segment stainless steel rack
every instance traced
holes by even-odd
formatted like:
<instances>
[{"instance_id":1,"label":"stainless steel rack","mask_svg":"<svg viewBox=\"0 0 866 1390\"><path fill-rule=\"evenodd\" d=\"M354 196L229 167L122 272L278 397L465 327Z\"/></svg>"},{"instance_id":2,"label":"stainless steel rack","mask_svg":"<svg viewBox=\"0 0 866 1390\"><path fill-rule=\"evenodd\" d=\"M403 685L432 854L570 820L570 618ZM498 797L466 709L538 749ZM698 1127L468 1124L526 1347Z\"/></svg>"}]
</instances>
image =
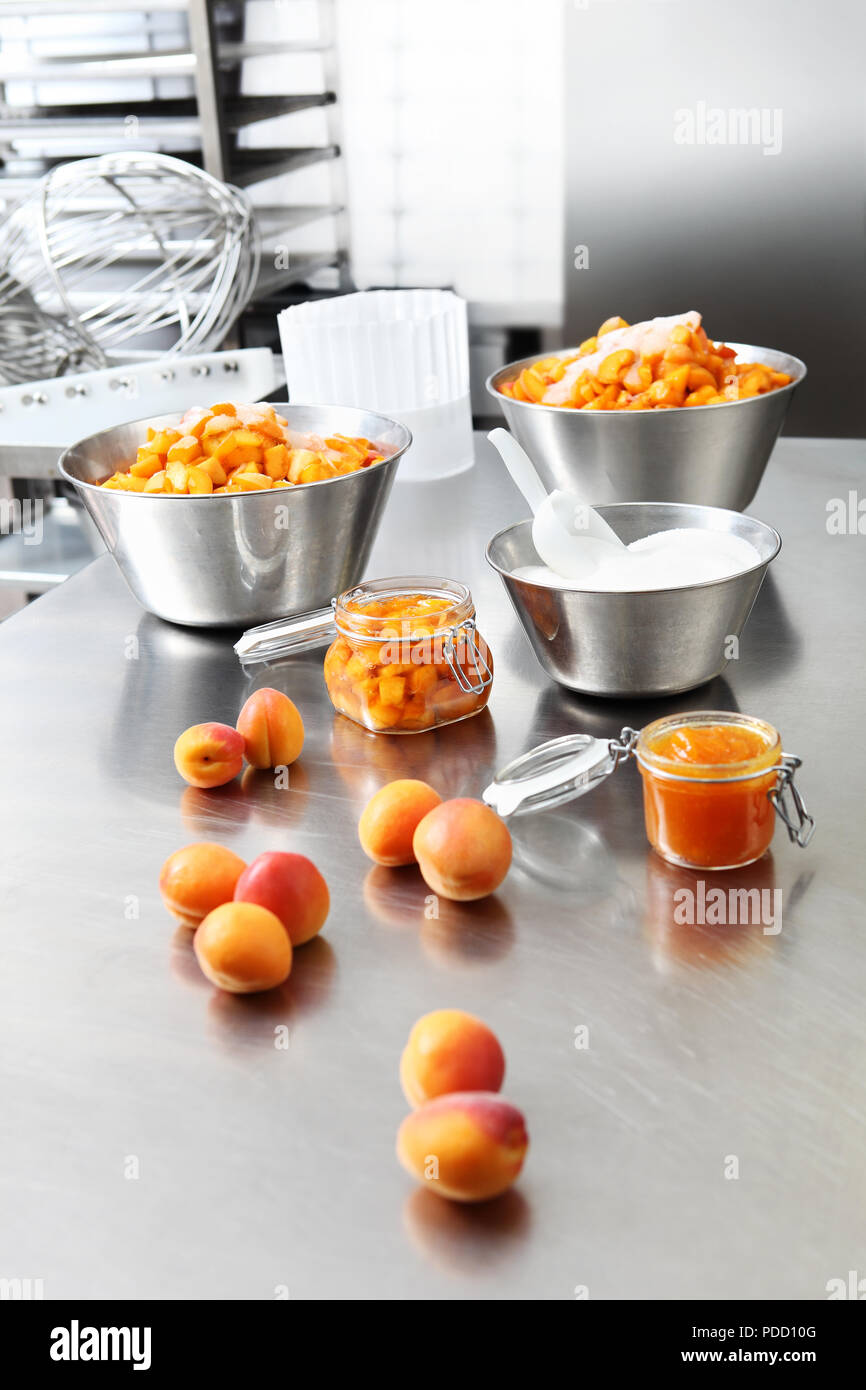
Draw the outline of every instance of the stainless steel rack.
<instances>
[{"instance_id":1,"label":"stainless steel rack","mask_svg":"<svg viewBox=\"0 0 866 1390\"><path fill-rule=\"evenodd\" d=\"M252 302L271 301L326 269L332 272L325 289L351 289L345 187L342 167L337 86L334 0L318 0L318 33L306 39L247 40L246 0L82 0L76 5L49 0L3 0L0 17L0 201L11 203L48 169L68 159L114 149L134 131L152 149L166 149L202 166L212 175L249 190L278 177L320 164L329 165L328 200L293 204L255 198L258 225L266 251L301 226L331 222L330 250L295 251L280 258L265 253ZM242 91L242 66L247 60L277 54L319 54L323 81L320 91L250 96ZM302 143L261 147L245 146L238 137L258 123L316 108L325 108L327 137L321 145ZM36 31L21 20L61 18L68 22L70 15L105 17L99 24L100 39L112 42L112 51L68 56L55 52L45 24ZM57 82L82 84L82 102L11 104L6 95L10 82L38 85ZM99 101L91 96L94 82L149 79L154 95ZM161 94L167 79L187 79L190 95ZM169 13L178 17L177 33L186 32L184 43L159 25L159 17ZM112 20L135 14L141 21L125 35ZM64 143L61 155L51 145L59 139Z\"/></svg>"}]
</instances>

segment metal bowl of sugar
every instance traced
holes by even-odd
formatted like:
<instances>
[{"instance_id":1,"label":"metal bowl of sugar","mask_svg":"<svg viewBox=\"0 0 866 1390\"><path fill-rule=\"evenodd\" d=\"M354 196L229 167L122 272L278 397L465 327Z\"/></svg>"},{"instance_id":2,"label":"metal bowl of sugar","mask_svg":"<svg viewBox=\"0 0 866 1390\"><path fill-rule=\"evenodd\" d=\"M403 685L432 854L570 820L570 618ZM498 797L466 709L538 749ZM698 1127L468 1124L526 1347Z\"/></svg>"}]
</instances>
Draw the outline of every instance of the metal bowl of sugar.
<instances>
[{"instance_id":1,"label":"metal bowl of sugar","mask_svg":"<svg viewBox=\"0 0 866 1390\"><path fill-rule=\"evenodd\" d=\"M755 562L725 578L665 588L610 591L537 582L516 572L541 564L532 542L532 521L519 522L497 533L488 544L485 557L501 578L519 620L541 666L553 680L572 690L597 696L651 697L681 693L719 676L736 647L769 566L781 549L781 538L773 528L739 512L714 507L665 502L607 504L596 508L626 545L660 531L693 528L740 537L755 550Z\"/></svg>"}]
</instances>

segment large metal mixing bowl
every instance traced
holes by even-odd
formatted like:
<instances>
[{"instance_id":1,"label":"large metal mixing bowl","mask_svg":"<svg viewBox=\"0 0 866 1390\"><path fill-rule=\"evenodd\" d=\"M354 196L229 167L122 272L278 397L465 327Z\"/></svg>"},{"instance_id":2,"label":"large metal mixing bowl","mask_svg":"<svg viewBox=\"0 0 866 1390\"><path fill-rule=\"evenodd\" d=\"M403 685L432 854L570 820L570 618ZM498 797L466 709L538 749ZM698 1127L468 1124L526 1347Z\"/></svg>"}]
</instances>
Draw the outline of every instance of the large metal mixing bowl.
<instances>
[{"instance_id":1,"label":"large metal mixing bowl","mask_svg":"<svg viewBox=\"0 0 866 1390\"><path fill-rule=\"evenodd\" d=\"M655 532L684 526L734 533L753 544L761 562L731 578L674 589L624 592L603 592L546 586L514 576L514 569L540 563L531 538L532 521L522 521L495 534L486 549L487 560L500 575L520 621L542 667L557 682L579 692L602 696L657 696L687 691L719 675L731 657L769 566L782 546L778 533L764 523L731 510L670 503L635 503L601 506L598 510L626 544Z\"/></svg>"},{"instance_id":2,"label":"large metal mixing bowl","mask_svg":"<svg viewBox=\"0 0 866 1390\"><path fill-rule=\"evenodd\" d=\"M411 433L402 425L382 415L347 407L278 405L278 411L296 431L366 437L389 452L383 462L331 480L252 493L174 497L104 489L97 484L132 463L149 427L176 426L182 416L175 414L128 423L92 436L66 450L59 461L60 474L73 484L136 598L147 610L164 619L183 625L244 627L326 606L333 596L361 581L400 459L411 443Z\"/></svg>"},{"instance_id":3,"label":"large metal mixing bowl","mask_svg":"<svg viewBox=\"0 0 866 1390\"><path fill-rule=\"evenodd\" d=\"M752 501L781 428L793 393L807 373L801 360L773 349L733 343L739 360L763 363L794 378L789 385L759 396L727 404L638 411L591 411L520 402L502 394L498 387L538 359L538 355L504 366L488 378L487 389L504 413L508 426L527 452L548 489L572 490L590 504L642 501L684 502L742 510Z\"/></svg>"}]
</instances>

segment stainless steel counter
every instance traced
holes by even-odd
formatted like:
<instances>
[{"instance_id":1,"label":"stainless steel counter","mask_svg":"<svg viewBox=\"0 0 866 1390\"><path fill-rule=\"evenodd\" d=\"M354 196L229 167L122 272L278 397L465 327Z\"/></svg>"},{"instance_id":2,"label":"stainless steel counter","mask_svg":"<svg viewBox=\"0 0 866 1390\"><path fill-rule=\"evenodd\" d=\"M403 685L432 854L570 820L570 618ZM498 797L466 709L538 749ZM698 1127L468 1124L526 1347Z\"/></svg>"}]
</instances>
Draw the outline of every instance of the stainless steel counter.
<instances>
[{"instance_id":1,"label":"stainless steel counter","mask_svg":"<svg viewBox=\"0 0 866 1390\"><path fill-rule=\"evenodd\" d=\"M204 719L233 720L249 688L225 636L174 629L142 614L107 557L0 626L2 769L0 888L3 1148L0 1277L42 1278L46 1297L291 1298L544 1298L677 1297L824 1298L827 1280L866 1270L866 890L864 886L864 615L866 541L827 533L826 503L862 485L866 446L857 442L781 441L752 512L781 531L784 543L743 636L740 659L713 685L672 701L612 703L581 699L545 681L483 556L483 542L523 508L483 440L475 470L443 484L397 485L369 573L436 572L469 580L497 666L489 713L433 735L377 739L331 713L315 652L254 679L283 688L302 708L309 736L289 791L276 791L267 774L209 794L184 788L172 766L172 741L185 726ZM534 743L573 729L609 734L669 711L697 706L741 709L771 720L805 762L801 781L819 830L805 853L777 832L772 855L736 882L782 891L783 928L676 926L672 892L695 881L655 859L644 840L638 775L629 767L585 801L514 823L517 863L496 898L424 918L425 889L415 870L372 869L356 843L356 818L370 793L393 776L423 776L447 794L479 794L494 769ZM513 1193L483 1208L457 1208L415 1188L394 1159L394 1133L405 1111L396 1065L415 1017L440 1005L476 1011L496 1029L508 1055L505 1093L526 1112L532 1149ZM243 1000L215 992L197 971L187 934L175 928L158 899L157 872L171 850L200 838L218 839L247 857L278 847L309 853L329 879L334 905L322 939L300 950L285 991Z\"/></svg>"}]
</instances>

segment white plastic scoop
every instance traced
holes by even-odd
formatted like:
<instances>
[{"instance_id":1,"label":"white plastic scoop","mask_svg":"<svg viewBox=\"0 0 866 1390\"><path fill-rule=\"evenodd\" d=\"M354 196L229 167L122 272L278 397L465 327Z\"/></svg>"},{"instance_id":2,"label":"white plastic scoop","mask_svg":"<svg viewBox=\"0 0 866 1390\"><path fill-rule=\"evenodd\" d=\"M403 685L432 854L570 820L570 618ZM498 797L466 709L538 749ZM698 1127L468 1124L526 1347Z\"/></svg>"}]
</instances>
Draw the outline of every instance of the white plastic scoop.
<instances>
[{"instance_id":1,"label":"white plastic scoop","mask_svg":"<svg viewBox=\"0 0 866 1390\"><path fill-rule=\"evenodd\" d=\"M487 435L502 458L510 475L533 512L532 540L540 559L559 576L570 581L580 580L611 556L613 546L619 558L632 554L595 508L581 501L575 494L558 489L547 493L530 459L516 439L504 428L496 428Z\"/></svg>"}]
</instances>

